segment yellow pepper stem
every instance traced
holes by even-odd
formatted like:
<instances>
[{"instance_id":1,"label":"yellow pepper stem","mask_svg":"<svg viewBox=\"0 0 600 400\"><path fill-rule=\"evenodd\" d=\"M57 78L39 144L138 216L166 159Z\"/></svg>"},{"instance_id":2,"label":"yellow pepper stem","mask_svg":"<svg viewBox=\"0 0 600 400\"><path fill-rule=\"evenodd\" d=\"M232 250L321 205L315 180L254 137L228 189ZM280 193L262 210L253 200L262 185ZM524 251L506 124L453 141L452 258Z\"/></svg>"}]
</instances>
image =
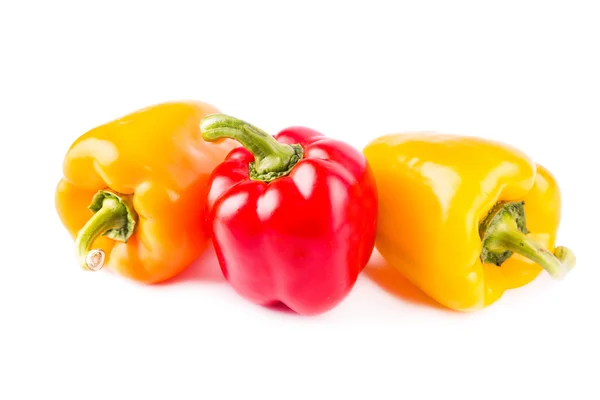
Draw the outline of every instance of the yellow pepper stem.
<instances>
[{"instance_id":1,"label":"yellow pepper stem","mask_svg":"<svg viewBox=\"0 0 600 400\"><path fill-rule=\"evenodd\" d=\"M92 200L89 208L94 214L78 233L75 244L78 260L82 268L93 271L98 271L103 267L105 258L104 250L99 249L90 249L97 238L103 235L118 241L127 242L133 233L137 222L137 215L131 203L132 197L114 193L114 192L103 190L97 193Z\"/></svg>"},{"instance_id":2,"label":"yellow pepper stem","mask_svg":"<svg viewBox=\"0 0 600 400\"><path fill-rule=\"evenodd\" d=\"M515 252L535 262L545 269L553 278L562 279L574 267L576 260L574 253L568 248L560 246L552 253L538 242L527 236L527 232L523 202L507 202L496 205L480 226L480 233L482 237L482 250L481 257L483 262L491 263L499 266Z\"/></svg>"}]
</instances>

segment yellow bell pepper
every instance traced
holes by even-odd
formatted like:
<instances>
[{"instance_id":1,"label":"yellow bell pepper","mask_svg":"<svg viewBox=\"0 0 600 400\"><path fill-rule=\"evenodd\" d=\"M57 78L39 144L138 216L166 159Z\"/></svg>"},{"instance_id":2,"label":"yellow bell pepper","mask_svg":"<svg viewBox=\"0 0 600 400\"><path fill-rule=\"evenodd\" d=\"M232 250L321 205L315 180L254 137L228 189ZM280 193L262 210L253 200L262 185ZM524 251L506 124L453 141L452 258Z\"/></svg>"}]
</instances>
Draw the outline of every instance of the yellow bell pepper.
<instances>
[{"instance_id":1,"label":"yellow bell pepper","mask_svg":"<svg viewBox=\"0 0 600 400\"><path fill-rule=\"evenodd\" d=\"M106 266L121 275L136 281L149 284L164 281L177 275L195 260L210 244L210 233L204 221L206 204L205 193L210 175L214 169L237 144L232 141L223 141L218 144L203 141L200 134L200 122L205 116L219 112L213 105L197 101L177 101L152 105L96 127L81 135L69 148L63 162L64 175L57 186L55 196L56 209L61 221L74 240L79 265L85 270L97 271Z\"/></svg>"},{"instance_id":2,"label":"yellow bell pepper","mask_svg":"<svg viewBox=\"0 0 600 400\"><path fill-rule=\"evenodd\" d=\"M381 136L365 146L364 153L373 170L379 193L379 211L376 247L386 261L437 302L449 308L462 311L478 310L493 303L507 290L530 283L543 269L559 280L575 265L575 255L568 249L554 245L560 218L561 204L560 191L554 178L545 168L536 164L520 151L507 145L479 138L421 132Z\"/></svg>"}]
</instances>

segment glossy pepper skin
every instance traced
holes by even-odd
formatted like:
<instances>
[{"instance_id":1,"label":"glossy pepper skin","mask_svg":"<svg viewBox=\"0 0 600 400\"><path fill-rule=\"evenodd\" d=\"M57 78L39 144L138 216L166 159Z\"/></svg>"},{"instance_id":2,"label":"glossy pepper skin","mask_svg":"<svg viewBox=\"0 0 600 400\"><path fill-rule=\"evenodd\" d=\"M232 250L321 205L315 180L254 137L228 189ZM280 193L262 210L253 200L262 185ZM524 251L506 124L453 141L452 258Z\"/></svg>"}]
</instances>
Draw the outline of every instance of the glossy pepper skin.
<instances>
[{"instance_id":1,"label":"glossy pepper skin","mask_svg":"<svg viewBox=\"0 0 600 400\"><path fill-rule=\"evenodd\" d=\"M230 140L216 145L202 141L199 125L204 116L219 111L214 107L203 102L183 101L159 104L140 110L90 130L75 141L65 155L63 167L64 176L57 186L55 198L56 209L63 224L76 242L78 261L85 270L98 270L105 265L119 274L143 283L156 283L173 277L191 263L209 245L209 234L204 227L205 194L210 173L236 144ZM92 245L101 250L91 250Z\"/></svg>"},{"instance_id":2,"label":"glossy pepper skin","mask_svg":"<svg viewBox=\"0 0 600 400\"><path fill-rule=\"evenodd\" d=\"M323 313L335 307L349 292L369 259L374 247L377 212L377 193L372 174L362 153L343 142L328 138L309 128L291 127L272 137L245 122L223 115L208 116L202 124L203 136L208 140L217 140L221 137L230 137L238 140L251 151L243 147L233 150L222 164L218 166L211 177L208 198L214 245L222 271L235 290L245 298L260 305L269 305L281 302L299 314L312 315ZM281 156L287 148L289 157Z\"/></svg>"},{"instance_id":3,"label":"glossy pepper skin","mask_svg":"<svg viewBox=\"0 0 600 400\"><path fill-rule=\"evenodd\" d=\"M560 191L552 175L521 152L507 145L478 138L422 132L382 136L366 146L364 153L373 169L379 191L379 217L376 247L385 259L433 299L449 308L462 311L477 310L494 303L506 290L522 286L533 280L542 270L541 264L555 277L560 278L575 264L574 254L564 247L554 248L561 211ZM500 217L489 223L495 214ZM502 209L503 215L494 213Z\"/></svg>"}]
</instances>

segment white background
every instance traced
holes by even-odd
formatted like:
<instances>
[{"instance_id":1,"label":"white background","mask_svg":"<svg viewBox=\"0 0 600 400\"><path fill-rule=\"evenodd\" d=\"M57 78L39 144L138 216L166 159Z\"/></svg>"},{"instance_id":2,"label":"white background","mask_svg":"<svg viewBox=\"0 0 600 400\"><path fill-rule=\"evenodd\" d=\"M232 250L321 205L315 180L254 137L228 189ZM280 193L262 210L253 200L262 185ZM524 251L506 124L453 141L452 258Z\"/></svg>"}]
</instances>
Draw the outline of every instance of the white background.
<instances>
[{"instance_id":1,"label":"white background","mask_svg":"<svg viewBox=\"0 0 600 400\"><path fill-rule=\"evenodd\" d=\"M598 14L591 1L535 2L369 2L161 2L7 1L0 4L0 160L2 225L0 284L0 399L97 399L339 398L392 399L450 398L469 399L600 398L598 223L600 80ZM544 275L526 287L508 293L491 308L472 314L453 313L426 305L422 297L376 258L340 307L320 317L307 318L257 307L238 297L220 276L212 254L186 272L181 282L145 288L105 272L88 274L77 267L71 241L54 211L54 188L61 176L61 160L72 141L92 127L153 103L181 99L201 99L274 133L289 125L306 125L362 148L373 136L416 129L475 135L502 140L521 148L552 171L562 187L564 212L558 242L575 249L579 263L565 281L557 283ZM371 277L383 274L399 281L395 290L385 291Z\"/></svg>"}]
</instances>

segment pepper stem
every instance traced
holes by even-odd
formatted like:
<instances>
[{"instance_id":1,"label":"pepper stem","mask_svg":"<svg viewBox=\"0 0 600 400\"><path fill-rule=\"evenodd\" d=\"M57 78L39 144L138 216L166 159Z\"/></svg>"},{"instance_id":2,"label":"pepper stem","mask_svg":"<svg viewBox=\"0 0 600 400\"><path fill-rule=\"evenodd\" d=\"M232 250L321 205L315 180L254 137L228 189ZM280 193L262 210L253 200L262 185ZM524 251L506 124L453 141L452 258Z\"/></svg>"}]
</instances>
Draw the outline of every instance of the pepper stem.
<instances>
[{"instance_id":1,"label":"pepper stem","mask_svg":"<svg viewBox=\"0 0 600 400\"><path fill-rule=\"evenodd\" d=\"M254 155L254 162L250 164L250 179L268 182L290 173L293 167L303 156L303 148L298 144L286 144L280 143L273 137L255 126L234 117L222 114L213 114L205 117L202 121L200 126L204 140L211 142L224 138L234 139L240 143Z\"/></svg>"},{"instance_id":2,"label":"pepper stem","mask_svg":"<svg viewBox=\"0 0 600 400\"><path fill-rule=\"evenodd\" d=\"M89 208L94 214L78 233L75 243L78 261L82 268L93 271L98 271L104 266L105 254L103 250L99 249L90 249L97 238L103 235L117 241L127 242L133 233L137 222L137 216L131 204L132 197L121 195L108 191L102 190L97 193L92 200Z\"/></svg>"},{"instance_id":3,"label":"pepper stem","mask_svg":"<svg viewBox=\"0 0 600 400\"><path fill-rule=\"evenodd\" d=\"M538 242L527 236L527 230L523 202L507 202L496 205L480 226L480 234L482 238L482 251L481 256L482 262L492 263L499 266L515 252L537 263L542 267L555 279L562 279L575 266L575 255L570 249L560 246L555 249L554 254Z\"/></svg>"}]
</instances>

